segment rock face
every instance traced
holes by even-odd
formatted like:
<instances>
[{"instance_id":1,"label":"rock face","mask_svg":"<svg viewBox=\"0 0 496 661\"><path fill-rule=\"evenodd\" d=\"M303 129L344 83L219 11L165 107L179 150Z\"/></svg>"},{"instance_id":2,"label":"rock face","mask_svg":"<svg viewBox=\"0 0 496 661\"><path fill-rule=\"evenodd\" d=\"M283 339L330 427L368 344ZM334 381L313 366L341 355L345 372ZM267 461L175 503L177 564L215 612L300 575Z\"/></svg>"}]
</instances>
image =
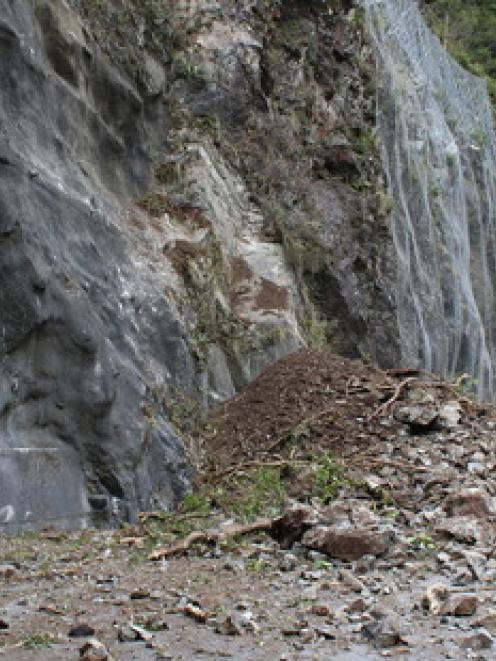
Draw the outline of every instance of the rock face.
<instances>
[{"instance_id":1,"label":"rock face","mask_svg":"<svg viewBox=\"0 0 496 661\"><path fill-rule=\"evenodd\" d=\"M147 400L147 380L157 371L164 381L171 372L188 381L193 373L182 330L162 296L163 282L139 257L121 225L127 222L123 204L141 192L150 178L149 149L163 145L167 123L165 108L154 100L144 98L87 43L81 23L65 4L56 2L21 2L3 4L0 26L1 133L0 138L0 282L1 333L0 342L0 454L1 458L0 523L6 529L41 521L61 525L84 525L94 513L102 517L131 516L139 508L150 507L152 491L165 504L172 504L185 492L191 472L180 440L162 416L148 424L142 409Z\"/></svg>"},{"instance_id":2,"label":"rock face","mask_svg":"<svg viewBox=\"0 0 496 661\"><path fill-rule=\"evenodd\" d=\"M325 342L350 355L366 354L390 365L397 355L394 306L388 293L393 262L387 236L387 205L374 182L381 178L370 134L370 57L358 49L357 30L347 5L330 14L320 2L255 3L251 2L182 3L124 2L118 12L108 3L55 0L6 0L0 10L0 532L41 525L75 527L134 518L140 509L173 507L189 488L193 472L177 423L189 423L194 411L231 396L272 361L309 342Z\"/></svg>"}]
</instances>

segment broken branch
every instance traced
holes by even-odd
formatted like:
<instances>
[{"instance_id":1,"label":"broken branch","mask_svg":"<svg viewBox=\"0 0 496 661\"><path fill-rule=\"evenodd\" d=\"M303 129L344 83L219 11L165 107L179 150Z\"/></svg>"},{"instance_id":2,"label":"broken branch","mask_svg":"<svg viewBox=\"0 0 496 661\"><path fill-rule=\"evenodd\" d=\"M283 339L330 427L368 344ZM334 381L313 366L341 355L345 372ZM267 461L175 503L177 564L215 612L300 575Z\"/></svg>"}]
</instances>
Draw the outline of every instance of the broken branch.
<instances>
[{"instance_id":1,"label":"broken branch","mask_svg":"<svg viewBox=\"0 0 496 661\"><path fill-rule=\"evenodd\" d=\"M270 530L275 519L264 518L248 524L235 524L228 526L222 530L213 530L197 531L193 532L183 539L168 547L158 548L149 555L147 559L155 561L185 553L188 550L195 544L200 543L218 543L232 537Z\"/></svg>"},{"instance_id":2,"label":"broken branch","mask_svg":"<svg viewBox=\"0 0 496 661\"><path fill-rule=\"evenodd\" d=\"M369 422L385 414L392 405L394 403L399 399L404 389L412 382L418 379L415 377L408 377L399 383L395 390L395 391L391 398L381 405L368 417L367 421Z\"/></svg>"}]
</instances>

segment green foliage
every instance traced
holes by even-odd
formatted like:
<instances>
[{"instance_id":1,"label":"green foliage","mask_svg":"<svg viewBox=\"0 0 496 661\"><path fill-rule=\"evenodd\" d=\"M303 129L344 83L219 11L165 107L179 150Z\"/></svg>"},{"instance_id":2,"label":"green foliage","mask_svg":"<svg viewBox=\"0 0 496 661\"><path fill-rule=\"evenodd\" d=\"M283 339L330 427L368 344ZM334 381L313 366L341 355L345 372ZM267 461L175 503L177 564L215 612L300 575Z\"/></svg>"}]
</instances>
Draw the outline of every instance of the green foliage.
<instances>
[{"instance_id":1,"label":"green foliage","mask_svg":"<svg viewBox=\"0 0 496 661\"><path fill-rule=\"evenodd\" d=\"M496 101L496 2L492 0L433 0L425 7L425 14L432 28L438 35L442 42L454 57L466 68L475 74L484 77L488 80L489 88L492 98Z\"/></svg>"},{"instance_id":2,"label":"green foliage","mask_svg":"<svg viewBox=\"0 0 496 661\"><path fill-rule=\"evenodd\" d=\"M433 539L428 535L424 533L419 533L407 539L408 544L415 549L420 550L426 550L433 551L437 549L437 546Z\"/></svg>"},{"instance_id":3,"label":"green foliage","mask_svg":"<svg viewBox=\"0 0 496 661\"><path fill-rule=\"evenodd\" d=\"M267 516L276 515L281 512L286 494L286 488L280 470L269 467L263 467L245 475L233 477L234 481L223 490L217 492L216 496L222 509L233 514L242 521L252 521L263 515Z\"/></svg>"},{"instance_id":4,"label":"green foliage","mask_svg":"<svg viewBox=\"0 0 496 661\"><path fill-rule=\"evenodd\" d=\"M250 558L245 565L246 570L249 571L259 573L267 571L270 567L270 564L266 561L262 559L258 558Z\"/></svg>"},{"instance_id":5,"label":"green foliage","mask_svg":"<svg viewBox=\"0 0 496 661\"><path fill-rule=\"evenodd\" d=\"M315 475L315 487L316 495L325 503L329 503L335 498L342 487L349 484L349 480L347 477L347 470L345 466L337 461L332 454L326 453L319 458L317 468Z\"/></svg>"},{"instance_id":6,"label":"green foliage","mask_svg":"<svg viewBox=\"0 0 496 661\"><path fill-rule=\"evenodd\" d=\"M49 633L41 633L37 634L34 634L23 642L23 646L30 649L49 648L52 644L60 642L55 636Z\"/></svg>"}]
</instances>

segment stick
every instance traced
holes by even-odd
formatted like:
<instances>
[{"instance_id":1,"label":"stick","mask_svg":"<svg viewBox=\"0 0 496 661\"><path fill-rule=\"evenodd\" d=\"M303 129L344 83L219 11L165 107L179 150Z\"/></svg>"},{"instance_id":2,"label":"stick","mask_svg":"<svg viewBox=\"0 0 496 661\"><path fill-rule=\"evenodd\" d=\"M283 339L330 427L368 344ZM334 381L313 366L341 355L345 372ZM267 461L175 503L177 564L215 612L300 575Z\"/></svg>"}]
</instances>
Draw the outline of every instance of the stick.
<instances>
[{"instance_id":1,"label":"stick","mask_svg":"<svg viewBox=\"0 0 496 661\"><path fill-rule=\"evenodd\" d=\"M368 457L359 458L353 463L358 463L363 471L369 467L361 465L364 463L373 466L389 467L403 469L414 472L423 472L436 473L436 469L431 467L416 466L407 462L385 460L368 458Z\"/></svg>"},{"instance_id":2,"label":"stick","mask_svg":"<svg viewBox=\"0 0 496 661\"><path fill-rule=\"evenodd\" d=\"M182 554L192 547L194 544L203 542L210 543L217 543L234 536L251 534L251 533L270 530L275 519L264 518L248 524L235 524L228 526L222 530L209 530L193 532L183 539L168 547L158 548L149 555L147 559L155 561Z\"/></svg>"},{"instance_id":3,"label":"stick","mask_svg":"<svg viewBox=\"0 0 496 661\"><path fill-rule=\"evenodd\" d=\"M368 423L369 422L380 416L384 415L391 406L391 405L397 401L408 384L418 379L415 377L408 377L399 383L394 393L391 398L377 408L367 419Z\"/></svg>"}]
</instances>

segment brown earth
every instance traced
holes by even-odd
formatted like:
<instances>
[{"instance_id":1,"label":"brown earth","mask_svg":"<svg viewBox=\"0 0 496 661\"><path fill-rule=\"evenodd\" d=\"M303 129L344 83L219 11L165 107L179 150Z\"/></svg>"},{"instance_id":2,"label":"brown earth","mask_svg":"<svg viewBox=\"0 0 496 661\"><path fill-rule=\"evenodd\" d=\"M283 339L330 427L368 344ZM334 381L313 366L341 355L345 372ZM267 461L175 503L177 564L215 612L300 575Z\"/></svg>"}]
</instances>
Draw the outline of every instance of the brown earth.
<instances>
[{"instance_id":1,"label":"brown earth","mask_svg":"<svg viewBox=\"0 0 496 661\"><path fill-rule=\"evenodd\" d=\"M207 428L200 431L210 472L225 471L227 467L251 461L265 461L296 456L310 459L323 451L349 458L372 447L374 443L388 438L404 425L392 418L385 428L378 408L385 404L384 414L390 412L398 402L387 405L398 387L405 383L397 400L402 400L415 389L422 391L427 399L433 396L437 402L454 399L460 402L466 421L477 418L488 411L488 407L480 405L463 396L451 384L445 383L433 375L416 370L397 370L383 371L357 360L350 360L325 351L305 349L288 356L267 369L238 395L221 405L209 418Z\"/></svg>"}]
</instances>

